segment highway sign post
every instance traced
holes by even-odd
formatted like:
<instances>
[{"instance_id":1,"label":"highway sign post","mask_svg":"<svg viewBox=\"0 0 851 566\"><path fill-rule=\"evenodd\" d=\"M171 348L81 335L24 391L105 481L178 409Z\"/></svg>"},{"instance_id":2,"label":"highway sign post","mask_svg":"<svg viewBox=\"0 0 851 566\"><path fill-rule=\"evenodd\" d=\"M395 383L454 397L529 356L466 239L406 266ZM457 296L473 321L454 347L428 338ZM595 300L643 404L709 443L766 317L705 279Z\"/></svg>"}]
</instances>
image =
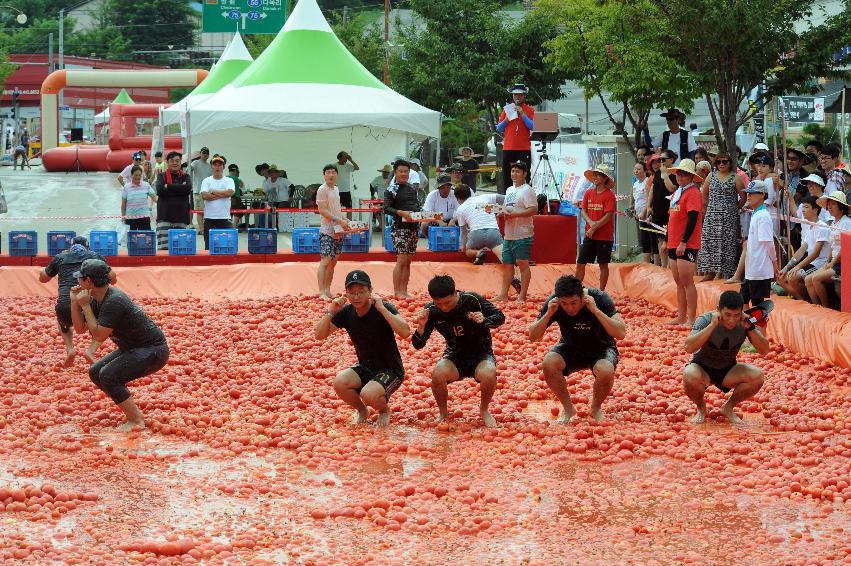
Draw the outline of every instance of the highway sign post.
<instances>
[{"instance_id":1,"label":"highway sign post","mask_svg":"<svg viewBox=\"0 0 851 566\"><path fill-rule=\"evenodd\" d=\"M245 34L277 34L283 26L286 12L286 0L203 0L203 10L202 31L206 33L229 32L239 32Z\"/></svg>"}]
</instances>

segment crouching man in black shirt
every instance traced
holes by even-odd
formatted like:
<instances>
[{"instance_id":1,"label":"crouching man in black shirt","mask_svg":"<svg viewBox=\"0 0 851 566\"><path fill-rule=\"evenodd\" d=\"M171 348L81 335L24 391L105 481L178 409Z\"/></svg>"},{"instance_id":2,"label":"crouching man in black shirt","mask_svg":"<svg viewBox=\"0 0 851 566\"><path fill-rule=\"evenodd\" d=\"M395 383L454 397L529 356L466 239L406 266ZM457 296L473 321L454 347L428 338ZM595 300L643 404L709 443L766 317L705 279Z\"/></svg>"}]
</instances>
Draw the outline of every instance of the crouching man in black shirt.
<instances>
[{"instance_id":1,"label":"crouching man in black shirt","mask_svg":"<svg viewBox=\"0 0 851 566\"><path fill-rule=\"evenodd\" d=\"M93 340L101 342L110 337L118 348L96 362L89 368L89 376L96 386L108 395L125 414L127 421L117 428L119 432L127 432L135 428L145 428L143 416L126 387L128 382L153 373L164 367L169 359L169 350L164 333L125 293L110 286L110 267L103 261L95 259L86 259L75 274L79 284L71 289L72 310L71 315L74 328L78 334L88 330Z\"/></svg>"},{"instance_id":2,"label":"crouching man in black shirt","mask_svg":"<svg viewBox=\"0 0 851 566\"><path fill-rule=\"evenodd\" d=\"M594 376L593 394L590 410L591 417L598 422L605 418L601 406L612 389L618 354L615 341L625 338L625 325L609 295L597 289L585 289L575 276L562 276L556 281L554 293L544 304L537 320L529 326L529 337L532 342L540 340L550 325L558 322L561 333L561 340L543 359L543 372L548 385L563 405L563 409L557 423L568 424L576 412L567 390L564 376L583 369L591 369Z\"/></svg>"},{"instance_id":3,"label":"crouching man in black shirt","mask_svg":"<svg viewBox=\"0 0 851 566\"><path fill-rule=\"evenodd\" d=\"M328 310L315 328L315 335L318 340L323 340L338 329L346 329L353 344L358 358L358 364L339 373L334 380L334 389L342 400L356 409L354 424L367 422L369 405L378 412L377 426L387 426L390 420L389 396L398 389L404 378L404 370L394 333L403 338L410 337L410 327L393 305L372 294L370 277L363 271L355 270L348 274L345 281L346 296L333 299Z\"/></svg>"},{"instance_id":4,"label":"crouching man in black shirt","mask_svg":"<svg viewBox=\"0 0 851 566\"><path fill-rule=\"evenodd\" d=\"M422 350L435 328L445 338L446 346L443 357L436 365L432 374L432 390L439 409L438 423L445 420L448 414L447 406L448 394L447 384L471 376L480 384L481 390L480 410L482 419L487 427L495 427L497 422L487 409L496 389L496 367L490 330L504 324L505 315L491 303L476 293L456 291L454 280L447 275L433 277L427 288L432 299L418 315L418 327L412 338L413 347Z\"/></svg>"}]
</instances>

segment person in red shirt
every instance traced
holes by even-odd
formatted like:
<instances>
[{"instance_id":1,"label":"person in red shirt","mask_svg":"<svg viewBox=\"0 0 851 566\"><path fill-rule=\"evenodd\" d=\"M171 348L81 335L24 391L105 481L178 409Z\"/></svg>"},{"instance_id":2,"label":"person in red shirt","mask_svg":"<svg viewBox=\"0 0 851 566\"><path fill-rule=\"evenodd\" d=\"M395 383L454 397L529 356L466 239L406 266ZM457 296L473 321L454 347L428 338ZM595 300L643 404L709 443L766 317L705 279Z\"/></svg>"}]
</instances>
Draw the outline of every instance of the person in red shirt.
<instances>
[{"instance_id":1,"label":"person in red shirt","mask_svg":"<svg viewBox=\"0 0 851 566\"><path fill-rule=\"evenodd\" d=\"M608 265L610 261L614 238L614 222L613 218L617 208L616 199L612 190L615 186L615 181L610 172L608 166L602 164L596 168L585 171L584 175L590 182L594 183L594 187L586 191L581 204L581 214L586 223L585 236L581 246L577 260L576 277L582 283L585 273L585 265L595 261L599 264L600 274L600 290L605 290L607 284L609 273Z\"/></svg>"},{"instance_id":2,"label":"person in red shirt","mask_svg":"<svg viewBox=\"0 0 851 566\"><path fill-rule=\"evenodd\" d=\"M670 267L677 291L678 316L668 324L693 326L696 317L697 295L694 279L696 264L701 243L701 231L704 199L698 186L703 180L696 172L696 166L693 160L683 159L678 166L668 169L675 172L678 188L671 197L667 244Z\"/></svg>"},{"instance_id":3,"label":"person in red shirt","mask_svg":"<svg viewBox=\"0 0 851 566\"><path fill-rule=\"evenodd\" d=\"M501 112L496 129L498 133L503 134L502 169L503 177L500 193L504 194L513 184L509 174L513 162L522 161L531 165L531 133L534 128L534 109L525 102L529 89L523 84L516 84L507 90L512 96L513 101ZM527 171L526 183L530 182L529 172Z\"/></svg>"}]
</instances>

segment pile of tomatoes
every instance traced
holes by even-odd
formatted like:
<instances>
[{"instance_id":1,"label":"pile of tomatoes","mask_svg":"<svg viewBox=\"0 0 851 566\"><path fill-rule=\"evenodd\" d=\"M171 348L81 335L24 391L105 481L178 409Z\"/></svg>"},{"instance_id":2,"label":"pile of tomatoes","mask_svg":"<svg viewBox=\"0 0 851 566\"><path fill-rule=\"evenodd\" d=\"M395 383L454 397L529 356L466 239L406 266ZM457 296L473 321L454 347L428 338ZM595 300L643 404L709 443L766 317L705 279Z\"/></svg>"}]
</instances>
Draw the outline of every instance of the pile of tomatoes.
<instances>
[{"instance_id":1,"label":"pile of tomatoes","mask_svg":"<svg viewBox=\"0 0 851 566\"><path fill-rule=\"evenodd\" d=\"M661 563L840 563L851 560L851 394L851 372L788 351L776 344L767 356L743 353L739 359L766 369L765 388L737 409L748 427L732 429L717 412L725 398L715 389L708 390L709 422L696 427L687 422L694 409L680 387L686 331L664 325L671 312L640 299L616 297L627 326L614 388L604 407L608 419L598 424L587 418L592 383L589 371L568 376L567 385L580 413L569 427L555 425L558 406L543 380L540 360L558 336L554 326L541 343L529 343L526 332L545 297L522 305L506 304L507 323L493 333L499 384L491 409L500 427L486 430L478 419L479 387L470 379L449 386L451 420L436 426L430 373L444 346L437 334L423 351L400 340L407 380L392 398L392 425L386 429L351 425L352 412L335 395L330 383L337 372L355 362L353 348L342 331L322 343L313 338L313 326L328 306L316 298L282 297L277 299L213 302L140 298L140 304L165 329L173 355L162 371L129 385L149 427L129 435L112 432L121 421L119 410L90 382L81 356L68 370L60 365L63 353L49 298L0 299L0 322L6 354L0 360L0 561L84 563L109 562L370 563L623 563L628 560ZM393 301L412 325L426 297ZM88 345L87 335L75 338L80 351Z\"/></svg>"}]
</instances>

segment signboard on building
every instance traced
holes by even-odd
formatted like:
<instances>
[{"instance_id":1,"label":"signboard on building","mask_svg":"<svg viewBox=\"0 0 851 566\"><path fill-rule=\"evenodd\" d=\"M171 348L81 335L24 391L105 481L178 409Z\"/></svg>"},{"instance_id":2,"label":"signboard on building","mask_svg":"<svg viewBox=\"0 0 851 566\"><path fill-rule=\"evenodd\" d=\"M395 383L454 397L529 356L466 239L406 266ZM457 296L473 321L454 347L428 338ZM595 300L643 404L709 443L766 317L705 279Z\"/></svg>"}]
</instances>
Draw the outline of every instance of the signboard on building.
<instances>
[{"instance_id":1,"label":"signboard on building","mask_svg":"<svg viewBox=\"0 0 851 566\"><path fill-rule=\"evenodd\" d=\"M283 28L286 12L286 0L203 0L202 31L206 33L237 32L248 34L276 34Z\"/></svg>"},{"instance_id":2,"label":"signboard on building","mask_svg":"<svg viewBox=\"0 0 851 566\"><path fill-rule=\"evenodd\" d=\"M792 122L815 123L820 123L824 122L825 99L812 97L783 97L783 101L785 106L785 117L787 121Z\"/></svg>"}]
</instances>

